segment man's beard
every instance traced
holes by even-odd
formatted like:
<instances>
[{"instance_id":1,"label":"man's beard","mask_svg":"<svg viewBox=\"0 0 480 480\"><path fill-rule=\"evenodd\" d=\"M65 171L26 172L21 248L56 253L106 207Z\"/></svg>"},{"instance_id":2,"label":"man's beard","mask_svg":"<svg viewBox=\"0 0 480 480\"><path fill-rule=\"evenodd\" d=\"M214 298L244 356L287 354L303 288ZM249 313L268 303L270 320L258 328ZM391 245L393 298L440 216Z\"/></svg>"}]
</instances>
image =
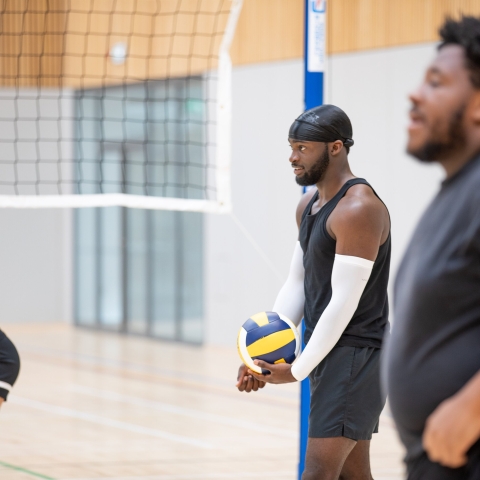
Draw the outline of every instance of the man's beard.
<instances>
[{"instance_id":1,"label":"man's beard","mask_svg":"<svg viewBox=\"0 0 480 480\"><path fill-rule=\"evenodd\" d=\"M296 175L296 181L298 185L303 186L309 186L317 184L321 180L325 173L328 167L329 163L329 155L327 145L325 145L325 149L323 154L316 162L311 168L309 172L305 172L302 177Z\"/></svg>"},{"instance_id":2,"label":"man's beard","mask_svg":"<svg viewBox=\"0 0 480 480\"><path fill-rule=\"evenodd\" d=\"M450 118L447 133L442 140L431 140L426 142L423 146L416 150L410 150L407 152L422 162L431 162L439 160L454 152L464 144L466 140L466 136L462 126L462 122L466 106L462 105ZM438 138L443 135L433 135Z\"/></svg>"}]
</instances>

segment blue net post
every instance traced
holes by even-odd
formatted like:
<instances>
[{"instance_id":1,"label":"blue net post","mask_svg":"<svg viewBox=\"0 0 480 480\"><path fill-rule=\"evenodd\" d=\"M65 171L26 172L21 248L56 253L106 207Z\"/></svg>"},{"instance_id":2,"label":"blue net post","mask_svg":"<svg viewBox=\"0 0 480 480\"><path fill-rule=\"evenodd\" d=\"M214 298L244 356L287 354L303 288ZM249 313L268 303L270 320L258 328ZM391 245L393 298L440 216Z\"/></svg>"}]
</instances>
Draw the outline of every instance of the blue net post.
<instances>
[{"instance_id":1,"label":"blue net post","mask_svg":"<svg viewBox=\"0 0 480 480\"><path fill-rule=\"evenodd\" d=\"M305 0L305 38L304 61L304 101L306 110L323 104L323 89L325 62L326 10L326 0ZM308 378L301 382L301 387L300 432L300 453L298 473L298 479L300 480L305 466L305 458L308 436L308 421L310 402L310 387ZM302 333L304 333L305 327L303 322Z\"/></svg>"},{"instance_id":2,"label":"blue net post","mask_svg":"<svg viewBox=\"0 0 480 480\"><path fill-rule=\"evenodd\" d=\"M310 388L309 379L307 378L301 382L300 391L300 451L298 471L298 479L301 480L305 465L305 459L308 436L308 424L310 401ZM305 331L305 326L302 321L302 337Z\"/></svg>"}]
</instances>

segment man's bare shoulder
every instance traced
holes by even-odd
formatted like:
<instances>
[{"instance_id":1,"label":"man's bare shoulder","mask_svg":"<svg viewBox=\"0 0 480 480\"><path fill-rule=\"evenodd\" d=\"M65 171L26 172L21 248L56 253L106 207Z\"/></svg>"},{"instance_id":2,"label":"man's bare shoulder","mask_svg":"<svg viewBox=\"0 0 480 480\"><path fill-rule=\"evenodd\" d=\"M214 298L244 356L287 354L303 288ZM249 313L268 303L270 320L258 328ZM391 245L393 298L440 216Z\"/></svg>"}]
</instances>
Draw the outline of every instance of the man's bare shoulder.
<instances>
[{"instance_id":1,"label":"man's bare shoulder","mask_svg":"<svg viewBox=\"0 0 480 480\"><path fill-rule=\"evenodd\" d=\"M384 241L388 235L390 228L389 214L385 205L375 194L369 185L359 184L351 187L340 201L331 216L330 225L331 231L360 232L367 230L380 232L382 241Z\"/></svg>"},{"instance_id":2,"label":"man's bare shoulder","mask_svg":"<svg viewBox=\"0 0 480 480\"><path fill-rule=\"evenodd\" d=\"M340 213L347 216L354 215L370 215L374 214L384 217L388 213L386 207L369 186L364 184L358 184L351 187L340 201L336 209Z\"/></svg>"},{"instance_id":3,"label":"man's bare shoulder","mask_svg":"<svg viewBox=\"0 0 480 480\"><path fill-rule=\"evenodd\" d=\"M308 204L316 192L317 190L316 188L312 188L304 194L302 196L298 204L296 212L296 219L298 227L300 227L302 216Z\"/></svg>"}]
</instances>

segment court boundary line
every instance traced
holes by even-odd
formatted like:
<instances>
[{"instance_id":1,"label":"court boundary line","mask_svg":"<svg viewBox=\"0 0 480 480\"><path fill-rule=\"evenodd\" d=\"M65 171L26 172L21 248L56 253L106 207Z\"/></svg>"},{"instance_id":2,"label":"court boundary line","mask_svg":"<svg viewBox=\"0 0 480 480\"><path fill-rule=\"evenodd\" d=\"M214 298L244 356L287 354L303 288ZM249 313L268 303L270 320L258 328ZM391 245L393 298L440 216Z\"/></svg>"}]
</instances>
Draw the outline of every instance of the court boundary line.
<instances>
[{"instance_id":1,"label":"court boundary line","mask_svg":"<svg viewBox=\"0 0 480 480\"><path fill-rule=\"evenodd\" d=\"M230 478L234 479L253 478L258 478L260 477L265 478L270 477L272 478L287 477L291 478L294 472L249 472L227 473L208 473L165 474L141 476L131 476L115 477L115 480L189 480L200 479L200 480L208 478L215 479L221 479L221 480ZM67 478L61 480L104 480L105 477L83 477L81 478Z\"/></svg>"},{"instance_id":2,"label":"court boundary line","mask_svg":"<svg viewBox=\"0 0 480 480\"><path fill-rule=\"evenodd\" d=\"M65 407L58 406L22 397L9 395L9 400L14 404L36 409L44 412L77 419L100 425L102 425L134 433L146 435L166 440L198 447L204 449L214 449L213 445L207 442L146 427L100 416L98 415L80 411Z\"/></svg>"},{"instance_id":3,"label":"court boundary line","mask_svg":"<svg viewBox=\"0 0 480 480\"><path fill-rule=\"evenodd\" d=\"M255 431L294 439L298 438L298 433L292 430L284 429L280 429L266 425L259 425L255 423L231 418L206 412L199 412L195 410L166 403L134 396L126 395L112 391L91 388L80 385L72 384L67 388L74 392L106 400L110 400L140 407L147 407L159 411L181 415L203 421L211 422L215 422L222 425L244 428L250 431Z\"/></svg>"},{"instance_id":4,"label":"court boundary line","mask_svg":"<svg viewBox=\"0 0 480 480\"><path fill-rule=\"evenodd\" d=\"M55 478L42 474L33 471L22 467L7 463L7 462L0 461L0 466L2 466L9 469L18 471L34 477L39 478L45 480L56 480Z\"/></svg>"},{"instance_id":5,"label":"court boundary line","mask_svg":"<svg viewBox=\"0 0 480 480\"><path fill-rule=\"evenodd\" d=\"M256 399L245 395L241 396L235 387L229 387L228 382L211 382L212 378L207 377L208 387L205 387L205 381L192 375L186 375L181 372L170 373L166 370L164 371L146 365L120 361L106 358L57 350L53 351L46 348L38 347L34 347L30 344L23 344L17 341L16 345L20 346L27 355L33 356L37 355L43 359L50 358L53 362L55 358L69 359L72 362L78 362L84 368L109 368L113 371L122 369L130 374L150 375L174 385L181 385L186 388L195 389L201 388L207 391L214 388L225 396L238 398L237 400L249 403L257 403ZM263 391L258 393L260 393L264 399L271 403L275 403L279 408L288 408L297 405L297 395L290 392L282 392L280 391L273 395ZM47 360L46 363L52 363Z\"/></svg>"}]
</instances>

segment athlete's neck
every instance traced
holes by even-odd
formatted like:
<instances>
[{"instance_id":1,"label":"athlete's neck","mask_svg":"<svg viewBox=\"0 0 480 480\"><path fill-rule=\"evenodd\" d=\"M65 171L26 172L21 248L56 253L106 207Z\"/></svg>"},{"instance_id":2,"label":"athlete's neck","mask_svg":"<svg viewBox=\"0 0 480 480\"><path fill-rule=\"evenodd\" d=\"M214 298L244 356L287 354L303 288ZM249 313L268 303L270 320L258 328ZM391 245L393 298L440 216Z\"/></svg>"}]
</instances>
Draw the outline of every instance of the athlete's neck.
<instances>
[{"instance_id":1,"label":"athlete's neck","mask_svg":"<svg viewBox=\"0 0 480 480\"><path fill-rule=\"evenodd\" d=\"M336 166L331 164L320 181L315 185L319 193L319 197L318 201L320 206L323 205L333 198L347 181L356 178L351 171L347 160L341 168L330 168Z\"/></svg>"}]
</instances>

